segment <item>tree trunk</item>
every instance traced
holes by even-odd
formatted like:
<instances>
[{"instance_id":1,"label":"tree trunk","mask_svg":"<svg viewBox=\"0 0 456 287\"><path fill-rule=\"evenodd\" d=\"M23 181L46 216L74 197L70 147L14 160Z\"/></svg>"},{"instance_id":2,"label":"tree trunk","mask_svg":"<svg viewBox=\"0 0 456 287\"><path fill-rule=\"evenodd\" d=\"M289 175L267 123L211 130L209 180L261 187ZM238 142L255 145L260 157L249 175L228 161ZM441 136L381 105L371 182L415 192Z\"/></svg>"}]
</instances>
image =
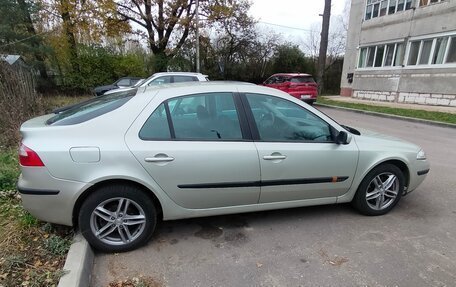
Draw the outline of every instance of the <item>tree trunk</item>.
<instances>
[{"instance_id":1,"label":"tree trunk","mask_svg":"<svg viewBox=\"0 0 456 287\"><path fill-rule=\"evenodd\" d=\"M318 70L317 81L319 84L319 93L321 94L324 88L324 76L327 52L328 42L329 26L330 22L331 8L331 0L325 0L325 4L322 23L322 27L320 45L318 63Z\"/></svg>"},{"instance_id":2,"label":"tree trunk","mask_svg":"<svg viewBox=\"0 0 456 287\"><path fill-rule=\"evenodd\" d=\"M69 4L67 0L60 0L61 8L62 8L60 12L63 21L63 25L66 36L68 42L70 53L70 61L71 67L73 72L78 72L80 71L79 67L77 51L77 47L76 40L74 34L74 26L71 20L71 19L68 7L69 7Z\"/></svg>"}]
</instances>

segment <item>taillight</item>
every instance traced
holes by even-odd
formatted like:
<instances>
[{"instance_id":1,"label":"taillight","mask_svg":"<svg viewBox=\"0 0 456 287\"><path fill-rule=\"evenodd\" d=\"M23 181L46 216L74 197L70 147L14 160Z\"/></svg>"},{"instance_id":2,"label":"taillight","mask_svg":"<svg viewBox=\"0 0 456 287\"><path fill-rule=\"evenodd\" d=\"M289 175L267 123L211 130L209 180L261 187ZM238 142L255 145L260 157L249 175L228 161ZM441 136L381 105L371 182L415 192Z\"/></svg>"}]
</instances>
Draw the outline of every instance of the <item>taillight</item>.
<instances>
[{"instance_id":1,"label":"taillight","mask_svg":"<svg viewBox=\"0 0 456 287\"><path fill-rule=\"evenodd\" d=\"M22 166L32 166L37 167L44 166L44 165L37 153L21 143L21 145L19 149L19 161Z\"/></svg>"}]
</instances>

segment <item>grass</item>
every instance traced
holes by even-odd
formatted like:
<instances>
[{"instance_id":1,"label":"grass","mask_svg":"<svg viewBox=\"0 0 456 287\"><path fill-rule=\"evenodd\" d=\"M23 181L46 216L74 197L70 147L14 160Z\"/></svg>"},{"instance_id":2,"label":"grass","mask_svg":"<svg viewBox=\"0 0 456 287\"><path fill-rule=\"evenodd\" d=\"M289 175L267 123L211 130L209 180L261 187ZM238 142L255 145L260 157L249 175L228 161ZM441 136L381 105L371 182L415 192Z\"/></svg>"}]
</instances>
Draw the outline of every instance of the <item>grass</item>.
<instances>
[{"instance_id":1,"label":"grass","mask_svg":"<svg viewBox=\"0 0 456 287\"><path fill-rule=\"evenodd\" d=\"M407 117L434 121L446 123L456 124L456 114L447 113L421 110L409 109L387 107L371 105L367 104L349 103L330 99L323 97L318 97L317 103L355 109L360 110L376 112Z\"/></svg>"},{"instance_id":2,"label":"grass","mask_svg":"<svg viewBox=\"0 0 456 287\"><path fill-rule=\"evenodd\" d=\"M26 286L30 287L39 286L57 286L60 277L64 274L63 267L68 249L71 243L73 232L71 228L41 222L23 208L16 187L18 177L20 172L16 147L0 147L0 286ZM82 97L75 97L56 96L52 97L43 97L45 111L48 112L58 107L73 104L89 98L88 96Z\"/></svg>"}]
</instances>

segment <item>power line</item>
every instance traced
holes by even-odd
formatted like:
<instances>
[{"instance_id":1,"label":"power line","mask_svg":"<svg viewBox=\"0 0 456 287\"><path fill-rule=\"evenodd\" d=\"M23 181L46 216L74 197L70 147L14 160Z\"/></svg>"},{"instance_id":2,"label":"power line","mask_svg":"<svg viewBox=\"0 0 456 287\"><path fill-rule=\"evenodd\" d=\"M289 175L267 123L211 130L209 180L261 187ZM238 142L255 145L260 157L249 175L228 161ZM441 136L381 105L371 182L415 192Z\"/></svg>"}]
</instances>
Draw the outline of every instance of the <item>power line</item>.
<instances>
[{"instance_id":1,"label":"power line","mask_svg":"<svg viewBox=\"0 0 456 287\"><path fill-rule=\"evenodd\" d=\"M12 45L23 42L32 38L39 36L43 34L53 32L51 31L46 31L33 35L30 36L17 41L13 42L0 46L0 48L1 48Z\"/></svg>"},{"instance_id":2,"label":"power line","mask_svg":"<svg viewBox=\"0 0 456 287\"><path fill-rule=\"evenodd\" d=\"M264 24L267 25L279 27L284 28L290 29L303 31L310 32L319 32L314 30L301 28L289 26L283 25L267 22L262 21L258 21L258 23Z\"/></svg>"}]
</instances>

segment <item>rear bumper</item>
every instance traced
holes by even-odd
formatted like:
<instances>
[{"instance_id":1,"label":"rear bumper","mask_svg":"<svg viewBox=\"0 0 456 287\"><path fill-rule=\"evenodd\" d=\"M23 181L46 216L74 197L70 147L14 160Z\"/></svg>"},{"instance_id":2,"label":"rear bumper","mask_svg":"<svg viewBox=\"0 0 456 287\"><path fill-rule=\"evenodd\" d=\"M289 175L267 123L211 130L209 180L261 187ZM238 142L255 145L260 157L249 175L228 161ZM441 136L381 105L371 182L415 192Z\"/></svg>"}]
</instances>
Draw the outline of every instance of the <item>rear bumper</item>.
<instances>
[{"instance_id":1,"label":"rear bumper","mask_svg":"<svg viewBox=\"0 0 456 287\"><path fill-rule=\"evenodd\" d=\"M317 93L313 91L301 91L297 92L289 92L290 95L298 99L308 102L312 102L316 101L317 97Z\"/></svg>"},{"instance_id":2,"label":"rear bumper","mask_svg":"<svg viewBox=\"0 0 456 287\"><path fill-rule=\"evenodd\" d=\"M50 175L46 168L40 167L22 167L22 173L19 178L17 187L21 196L23 207L34 216L41 220L48 222L70 226L74 225L72 216L75 203L81 192L87 188L90 184L82 182L64 180L56 178Z\"/></svg>"}]
</instances>

